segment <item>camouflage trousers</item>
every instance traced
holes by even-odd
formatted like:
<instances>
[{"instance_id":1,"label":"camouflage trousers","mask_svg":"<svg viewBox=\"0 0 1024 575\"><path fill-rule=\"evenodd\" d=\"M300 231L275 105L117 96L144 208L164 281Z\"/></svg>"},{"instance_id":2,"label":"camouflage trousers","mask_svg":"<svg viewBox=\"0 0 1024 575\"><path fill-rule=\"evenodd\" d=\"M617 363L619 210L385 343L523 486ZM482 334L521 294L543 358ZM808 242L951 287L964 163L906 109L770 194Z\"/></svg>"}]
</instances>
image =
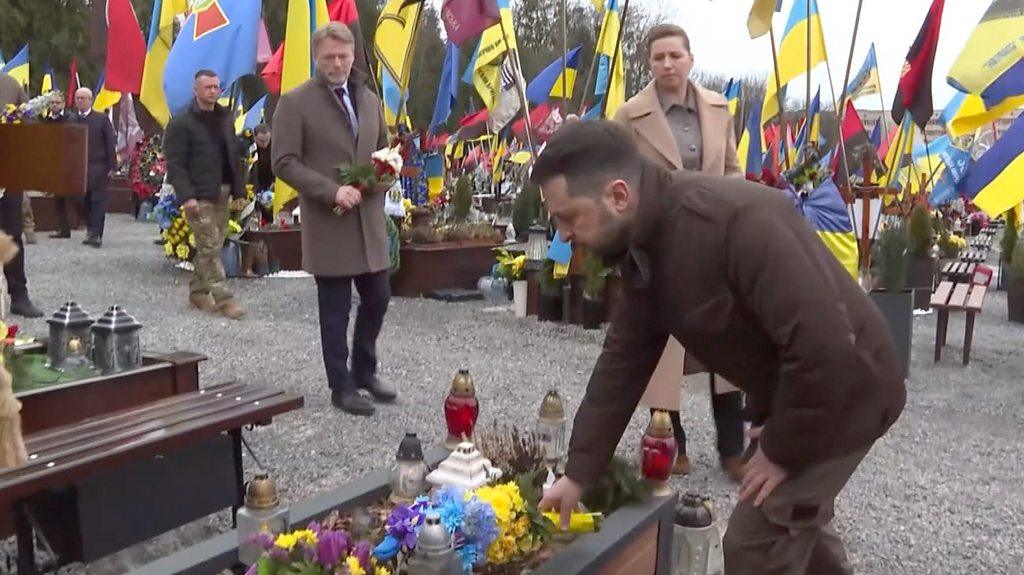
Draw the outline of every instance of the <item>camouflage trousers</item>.
<instances>
[{"instance_id":1,"label":"camouflage trousers","mask_svg":"<svg viewBox=\"0 0 1024 575\"><path fill-rule=\"evenodd\" d=\"M204 200L198 200L198 213L192 215L186 212L186 217L196 241L196 253L193 261L194 271L190 286L190 295L201 295L210 294L218 304L234 297L226 287L225 274L221 260L221 252L224 242L229 215L230 186L222 186L219 200L215 202Z\"/></svg>"}]
</instances>

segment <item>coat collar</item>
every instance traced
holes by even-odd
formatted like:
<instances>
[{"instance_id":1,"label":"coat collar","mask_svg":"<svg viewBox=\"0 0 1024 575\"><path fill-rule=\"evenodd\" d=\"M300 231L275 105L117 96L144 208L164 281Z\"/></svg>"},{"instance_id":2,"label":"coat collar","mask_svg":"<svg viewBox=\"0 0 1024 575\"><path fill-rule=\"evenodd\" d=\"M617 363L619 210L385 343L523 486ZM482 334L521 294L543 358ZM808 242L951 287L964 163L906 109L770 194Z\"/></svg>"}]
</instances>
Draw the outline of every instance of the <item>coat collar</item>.
<instances>
[{"instance_id":1,"label":"coat collar","mask_svg":"<svg viewBox=\"0 0 1024 575\"><path fill-rule=\"evenodd\" d=\"M375 103L371 92L366 87L368 76L357 69L353 68L346 83L349 91L349 96L354 103L358 124L354 140L353 147L357 157L368 157L375 151L376 140L374 124L375 115L379 104ZM314 77L314 81L319 85L333 104L332 108L340 114L345 125L349 124L349 117L341 102L334 93L331 87L323 76L318 73Z\"/></svg>"},{"instance_id":2,"label":"coat collar","mask_svg":"<svg viewBox=\"0 0 1024 575\"><path fill-rule=\"evenodd\" d=\"M677 143L673 135L657 92L654 80L634 97L635 105L629 110L629 118L637 133L648 141L669 163L675 170L682 169L682 162ZM688 92L694 95L699 120L701 125L702 133L706 130L710 132L719 120L716 116L720 108L727 111L727 103L721 95L701 88L688 79ZM702 150L702 165L713 165L714 155L719 152L711 146L703 145Z\"/></svg>"},{"instance_id":3,"label":"coat collar","mask_svg":"<svg viewBox=\"0 0 1024 575\"><path fill-rule=\"evenodd\" d=\"M193 98L189 106L189 112L198 116L203 112L198 106L198 102ZM218 114L223 114L226 110L226 108L218 103L215 103L213 111Z\"/></svg>"},{"instance_id":4,"label":"coat collar","mask_svg":"<svg viewBox=\"0 0 1024 575\"><path fill-rule=\"evenodd\" d=\"M647 160L643 160L640 182L637 186L639 194L637 210L627 252L624 261L624 268L629 270L630 281L635 288L644 289L650 286L651 273L650 256L650 247L659 224L661 213L661 190L670 184L671 172Z\"/></svg>"}]
</instances>

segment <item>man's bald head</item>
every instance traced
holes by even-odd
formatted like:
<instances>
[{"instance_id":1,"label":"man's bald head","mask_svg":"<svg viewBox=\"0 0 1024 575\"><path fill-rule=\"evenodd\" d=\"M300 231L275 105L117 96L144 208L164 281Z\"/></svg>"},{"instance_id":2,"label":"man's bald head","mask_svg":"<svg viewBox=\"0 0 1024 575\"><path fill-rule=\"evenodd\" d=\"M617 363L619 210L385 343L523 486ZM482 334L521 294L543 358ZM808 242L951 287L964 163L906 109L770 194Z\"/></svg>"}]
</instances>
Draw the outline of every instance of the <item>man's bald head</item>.
<instances>
[{"instance_id":1,"label":"man's bald head","mask_svg":"<svg viewBox=\"0 0 1024 575\"><path fill-rule=\"evenodd\" d=\"M91 109L93 104L93 92L89 88L81 87L75 91L74 101L76 110L80 113L84 113Z\"/></svg>"}]
</instances>

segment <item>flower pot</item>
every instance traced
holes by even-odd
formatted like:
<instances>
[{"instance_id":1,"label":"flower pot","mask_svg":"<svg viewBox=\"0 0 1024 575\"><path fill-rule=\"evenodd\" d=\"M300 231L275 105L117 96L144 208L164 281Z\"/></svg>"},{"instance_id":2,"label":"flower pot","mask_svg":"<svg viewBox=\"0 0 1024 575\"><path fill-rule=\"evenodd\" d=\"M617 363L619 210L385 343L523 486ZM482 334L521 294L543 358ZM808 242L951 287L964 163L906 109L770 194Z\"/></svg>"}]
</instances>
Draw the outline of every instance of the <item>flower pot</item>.
<instances>
[{"instance_id":1,"label":"flower pot","mask_svg":"<svg viewBox=\"0 0 1024 575\"><path fill-rule=\"evenodd\" d=\"M1007 291L1007 300L1008 318L1011 322L1024 324L1024 281L1006 281Z\"/></svg>"},{"instance_id":2,"label":"flower pot","mask_svg":"<svg viewBox=\"0 0 1024 575\"><path fill-rule=\"evenodd\" d=\"M913 332L913 290L905 290L892 292L881 290L870 292L870 297L885 318L893 337L897 353L903 372L904 377L908 376Z\"/></svg>"},{"instance_id":3,"label":"flower pot","mask_svg":"<svg viewBox=\"0 0 1024 575\"><path fill-rule=\"evenodd\" d=\"M238 242L233 240L226 240L221 251L221 261L226 277L231 278L236 278L242 276L241 261L241 250Z\"/></svg>"},{"instance_id":4,"label":"flower pot","mask_svg":"<svg viewBox=\"0 0 1024 575\"><path fill-rule=\"evenodd\" d=\"M527 302L528 296L527 289L528 283L524 280L512 281L513 303L514 310L516 318L523 318L527 317Z\"/></svg>"},{"instance_id":5,"label":"flower pot","mask_svg":"<svg viewBox=\"0 0 1024 575\"><path fill-rule=\"evenodd\" d=\"M935 271L935 260L929 256L910 256L907 263L906 282L906 287L913 290L914 309L929 309L931 293L934 287Z\"/></svg>"},{"instance_id":6,"label":"flower pot","mask_svg":"<svg viewBox=\"0 0 1024 575\"><path fill-rule=\"evenodd\" d=\"M605 314L605 302L601 299L594 299L584 296L582 303L582 324L585 329L599 329L603 322Z\"/></svg>"},{"instance_id":7,"label":"flower pot","mask_svg":"<svg viewBox=\"0 0 1024 575\"><path fill-rule=\"evenodd\" d=\"M560 293L556 295L554 294L548 294L541 292L539 297L538 318L541 321L547 321L558 322L562 317L562 307L563 299Z\"/></svg>"}]
</instances>

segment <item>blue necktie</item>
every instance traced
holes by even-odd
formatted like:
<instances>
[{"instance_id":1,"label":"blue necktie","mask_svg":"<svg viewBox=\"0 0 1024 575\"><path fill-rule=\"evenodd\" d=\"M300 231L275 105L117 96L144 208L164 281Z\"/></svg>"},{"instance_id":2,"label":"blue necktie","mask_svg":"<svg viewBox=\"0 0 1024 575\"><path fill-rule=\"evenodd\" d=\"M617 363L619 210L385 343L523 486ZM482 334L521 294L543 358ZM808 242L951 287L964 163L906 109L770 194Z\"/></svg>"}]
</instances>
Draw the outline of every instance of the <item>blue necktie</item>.
<instances>
[{"instance_id":1,"label":"blue necktie","mask_svg":"<svg viewBox=\"0 0 1024 575\"><path fill-rule=\"evenodd\" d=\"M345 86L342 86L335 89L337 96L341 102L349 118L353 136L358 136L358 122L356 114L347 90Z\"/></svg>"}]
</instances>

